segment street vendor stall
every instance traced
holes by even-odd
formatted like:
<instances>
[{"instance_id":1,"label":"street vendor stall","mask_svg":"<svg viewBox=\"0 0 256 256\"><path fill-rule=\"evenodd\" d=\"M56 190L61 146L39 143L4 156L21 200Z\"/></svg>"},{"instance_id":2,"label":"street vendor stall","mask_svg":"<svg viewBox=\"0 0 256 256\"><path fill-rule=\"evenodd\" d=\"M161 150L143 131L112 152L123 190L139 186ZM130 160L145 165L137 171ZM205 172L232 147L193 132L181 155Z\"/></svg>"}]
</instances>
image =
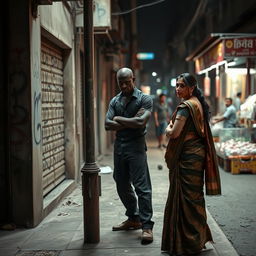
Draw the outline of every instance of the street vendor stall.
<instances>
[{"instance_id":1,"label":"street vendor stall","mask_svg":"<svg viewBox=\"0 0 256 256\"><path fill-rule=\"evenodd\" d=\"M188 61L194 61L195 65L195 70L205 95L211 105L213 114L223 113L225 107L224 102L226 97L232 98L234 100L238 92L241 93L241 101L244 102L247 97L255 93L256 89L256 34L234 33L215 33L209 35L204 42L203 42L185 59Z\"/></svg>"},{"instance_id":2,"label":"street vendor stall","mask_svg":"<svg viewBox=\"0 0 256 256\"><path fill-rule=\"evenodd\" d=\"M255 113L256 98L256 94L252 95L250 95L244 102L241 106L240 108L240 112L238 117L239 121L238 119L240 125L246 127L255 127ZM256 141L255 142L256 144Z\"/></svg>"},{"instance_id":3,"label":"street vendor stall","mask_svg":"<svg viewBox=\"0 0 256 256\"><path fill-rule=\"evenodd\" d=\"M231 174L248 173L246 172L252 173L256 173L256 143L252 143L252 135L256 132L256 128L224 128L219 130L219 142L215 143L216 150L219 164L224 170L233 173Z\"/></svg>"}]
</instances>

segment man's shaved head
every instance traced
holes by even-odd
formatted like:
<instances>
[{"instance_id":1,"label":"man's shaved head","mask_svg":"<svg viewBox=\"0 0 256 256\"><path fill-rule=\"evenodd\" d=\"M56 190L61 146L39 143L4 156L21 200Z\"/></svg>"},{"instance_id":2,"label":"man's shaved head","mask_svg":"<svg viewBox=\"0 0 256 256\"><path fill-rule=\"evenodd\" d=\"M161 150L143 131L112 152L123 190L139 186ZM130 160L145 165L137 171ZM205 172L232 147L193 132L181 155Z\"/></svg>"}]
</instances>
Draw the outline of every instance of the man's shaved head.
<instances>
[{"instance_id":1,"label":"man's shaved head","mask_svg":"<svg viewBox=\"0 0 256 256\"><path fill-rule=\"evenodd\" d=\"M135 85L134 83L135 79L133 75L133 71L129 68L125 67L120 69L117 71L117 82L119 87L122 92L122 94L128 96L132 95L132 94L134 90Z\"/></svg>"},{"instance_id":2,"label":"man's shaved head","mask_svg":"<svg viewBox=\"0 0 256 256\"><path fill-rule=\"evenodd\" d=\"M129 68L126 67L122 68L117 71L117 79L120 78L125 77L129 77L133 78L133 71Z\"/></svg>"}]
</instances>

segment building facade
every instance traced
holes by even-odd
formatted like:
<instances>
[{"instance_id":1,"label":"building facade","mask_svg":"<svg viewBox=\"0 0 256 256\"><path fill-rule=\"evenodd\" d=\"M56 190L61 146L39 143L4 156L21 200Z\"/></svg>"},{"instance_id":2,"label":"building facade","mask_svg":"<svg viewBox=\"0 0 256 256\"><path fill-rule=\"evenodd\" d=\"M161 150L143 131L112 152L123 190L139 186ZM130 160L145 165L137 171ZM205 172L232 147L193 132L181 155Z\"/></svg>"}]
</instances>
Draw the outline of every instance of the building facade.
<instances>
[{"instance_id":1,"label":"building facade","mask_svg":"<svg viewBox=\"0 0 256 256\"><path fill-rule=\"evenodd\" d=\"M80 180L80 173L84 160L84 148L86 143L83 129L84 109L83 89L85 80L83 71L84 59L84 46L83 27L78 25L78 17L82 9L82 2L38 1L39 5L35 4L36 1L16 1L12 0L8 2L6 19L1 28L1 34L5 35L1 41L1 45L6 47L3 52L4 60L1 66L1 106L3 110L1 116L1 144L0 151L2 166L0 173L1 177L0 196L2 208L0 218L0 223L13 223L18 226L33 227L40 223L45 216L52 210L61 199L75 188ZM109 100L116 92L115 71L121 66L127 64L127 59L122 48L127 40L124 33L126 29L124 21L121 17L116 17L115 23L106 30L95 33L94 58L94 99L95 129L95 156L99 157L104 154L113 141L113 134L106 134L104 130L104 119ZM119 8L119 1L106 1L110 10L115 10Z\"/></svg>"},{"instance_id":2,"label":"building facade","mask_svg":"<svg viewBox=\"0 0 256 256\"><path fill-rule=\"evenodd\" d=\"M255 75L252 73L255 68L255 56L250 56L249 62L245 59L240 58L232 68L242 68L246 69L249 63L251 71L250 80L246 81L250 77L245 74L239 74L236 78L227 74L226 69L224 65L219 65L219 70L211 69L205 77L205 73L198 73L195 62L196 58L191 56L200 50L202 50L197 57L204 55L208 50L208 58L218 58L218 49L213 49L212 53L209 50L211 34L214 38L218 38L213 35L233 35L233 38L240 34L242 36L248 34L251 36L256 30L256 17L254 14L256 10L256 4L254 0L243 1L237 0L229 0L225 1L219 0L203 1L199 0L195 2L187 3L188 10L179 24L172 30L173 35L170 35L169 48L169 68L172 72L172 76L175 77L180 73L187 72L196 73L201 88L206 91L206 96L211 106L212 115L223 111L224 107L223 98L230 97L234 98L237 92L242 92L242 99L244 99L254 92L255 88ZM245 84L251 83L249 87ZM231 62L230 58L227 60Z\"/></svg>"}]
</instances>

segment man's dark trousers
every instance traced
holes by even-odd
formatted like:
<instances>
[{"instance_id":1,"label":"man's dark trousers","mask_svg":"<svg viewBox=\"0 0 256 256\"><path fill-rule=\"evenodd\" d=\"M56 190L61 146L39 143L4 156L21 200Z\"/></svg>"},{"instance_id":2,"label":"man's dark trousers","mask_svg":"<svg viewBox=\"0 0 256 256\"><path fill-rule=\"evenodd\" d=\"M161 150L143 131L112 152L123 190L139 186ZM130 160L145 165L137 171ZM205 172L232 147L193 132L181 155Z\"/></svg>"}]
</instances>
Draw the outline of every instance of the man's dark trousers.
<instances>
[{"instance_id":1,"label":"man's dark trousers","mask_svg":"<svg viewBox=\"0 0 256 256\"><path fill-rule=\"evenodd\" d=\"M152 190L151 183L147 161L145 138L141 137L132 140L126 141L123 139L119 138L115 141L114 156L114 178L116 182L117 190L119 196L122 202L126 209L126 214L130 220L140 220L142 223L142 229L152 229L154 224L151 220L153 214L152 205ZM133 185L135 189L136 195L132 186ZM136 194L138 198L138 205L137 201Z\"/></svg>"}]
</instances>

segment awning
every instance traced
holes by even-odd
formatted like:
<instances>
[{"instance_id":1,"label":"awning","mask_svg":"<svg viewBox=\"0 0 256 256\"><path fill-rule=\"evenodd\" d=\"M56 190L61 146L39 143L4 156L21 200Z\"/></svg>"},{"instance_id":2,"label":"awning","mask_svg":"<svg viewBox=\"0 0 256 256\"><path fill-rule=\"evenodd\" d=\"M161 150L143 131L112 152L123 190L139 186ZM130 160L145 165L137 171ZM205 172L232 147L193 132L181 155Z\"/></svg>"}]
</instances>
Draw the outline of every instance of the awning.
<instances>
[{"instance_id":1,"label":"awning","mask_svg":"<svg viewBox=\"0 0 256 256\"><path fill-rule=\"evenodd\" d=\"M186 61L191 61L191 60L195 61L196 68L196 73L199 73L200 71L212 66L213 65L220 64L224 61L231 60L235 58L251 58L256 57L256 34L240 33L213 33L208 36L204 42L195 49L195 51L190 54L186 59Z\"/></svg>"}]
</instances>

